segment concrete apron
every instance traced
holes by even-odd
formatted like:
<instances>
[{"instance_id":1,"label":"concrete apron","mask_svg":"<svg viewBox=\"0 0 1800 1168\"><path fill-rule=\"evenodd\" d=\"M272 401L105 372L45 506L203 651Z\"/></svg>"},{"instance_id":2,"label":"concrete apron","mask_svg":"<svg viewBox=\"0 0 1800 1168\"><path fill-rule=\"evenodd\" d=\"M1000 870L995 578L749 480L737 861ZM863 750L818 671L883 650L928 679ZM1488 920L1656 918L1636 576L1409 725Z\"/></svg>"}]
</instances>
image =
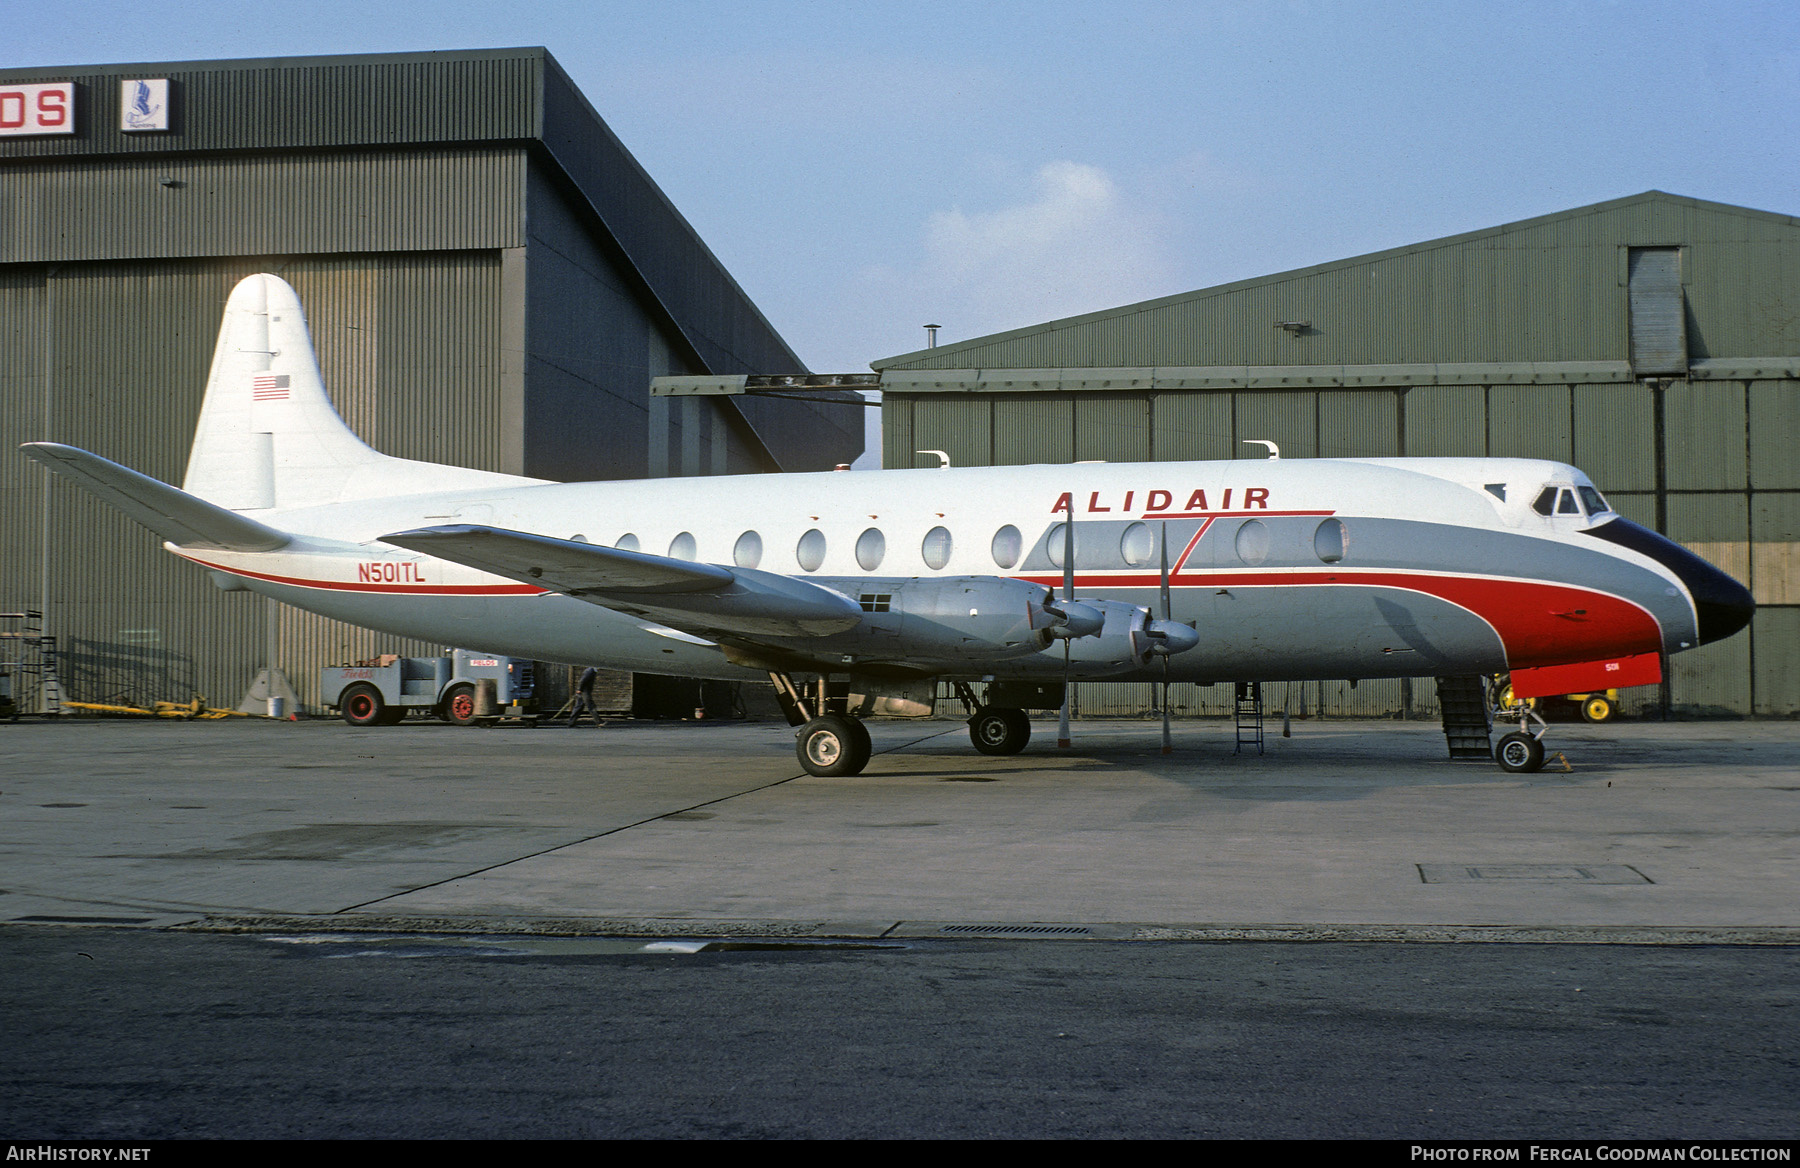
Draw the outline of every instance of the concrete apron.
<instances>
[{"instance_id":1,"label":"concrete apron","mask_svg":"<svg viewBox=\"0 0 1800 1168\"><path fill-rule=\"evenodd\" d=\"M999 759L976 755L960 722L873 722L876 759L855 779L816 779L798 771L789 728L776 724L611 724L602 729L472 729L425 723L359 730L335 723L79 721L0 725L0 921L276 929L675 935L1383 939L1788 944L1800 939L1800 724L1734 722L1552 727L1550 768L1531 776L1446 759L1442 731L1429 722L1296 722L1292 739L1271 735L1266 756L1235 755L1228 722L1178 723L1174 756L1160 756L1157 726L1138 722L1077 722L1075 750L1056 751L1053 724L1039 722L1025 754Z\"/></svg>"}]
</instances>

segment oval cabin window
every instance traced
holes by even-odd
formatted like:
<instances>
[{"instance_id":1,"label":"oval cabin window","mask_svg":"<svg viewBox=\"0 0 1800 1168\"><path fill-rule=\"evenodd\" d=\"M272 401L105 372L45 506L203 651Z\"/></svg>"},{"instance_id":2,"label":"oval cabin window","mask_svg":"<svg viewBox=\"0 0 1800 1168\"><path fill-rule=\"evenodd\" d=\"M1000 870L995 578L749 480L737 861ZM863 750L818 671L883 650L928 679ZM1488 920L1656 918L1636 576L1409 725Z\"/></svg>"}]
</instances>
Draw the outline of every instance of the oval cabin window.
<instances>
[{"instance_id":1,"label":"oval cabin window","mask_svg":"<svg viewBox=\"0 0 1800 1168\"><path fill-rule=\"evenodd\" d=\"M1145 566L1157 560L1155 534L1147 524L1135 522L1126 529L1121 538L1120 551L1123 558L1128 565L1135 567Z\"/></svg>"},{"instance_id":2,"label":"oval cabin window","mask_svg":"<svg viewBox=\"0 0 1800 1168\"><path fill-rule=\"evenodd\" d=\"M1269 528L1259 520L1248 520L1241 524L1236 534L1235 547L1239 560L1248 565L1260 565L1267 559L1270 547L1270 535Z\"/></svg>"},{"instance_id":3,"label":"oval cabin window","mask_svg":"<svg viewBox=\"0 0 1800 1168\"><path fill-rule=\"evenodd\" d=\"M619 538L614 545L616 549L634 552L640 551L640 542L637 536L631 533L626 533Z\"/></svg>"},{"instance_id":4,"label":"oval cabin window","mask_svg":"<svg viewBox=\"0 0 1800 1168\"><path fill-rule=\"evenodd\" d=\"M820 568L826 555L826 539L821 530L811 529L801 537L796 548L796 557L799 565L804 571L813 572Z\"/></svg>"},{"instance_id":5,"label":"oval cabin window","mask_svg":"<svg viewBox=\"0 0 1800 1168\"><path fill-rule=\"evenodd\" d=\"M857 540L855 551L857 561L864 571L874 572L879 567L885 556L885 537L879 529L871 528L864 531Z\"/></svg>"},{"instance_id":6,"label":"oval cabin window","mask_svg":"<svg viewBox=\"0 0 1800 1168\"><path fill-rule=\"evenodd\" d=\"M739 537L734 546L733 557L736 566L752 569L758 567L763 551L763 545L759 533L753 531L746 531Z\"/></svg>"},{"instance_id":7,"label":"oval cabin window","mask_svg":"<svg viewBox=\"0 0 1800 1168\"><path fill-rule=\"evenodd\" d=\"M670 558L692 561L697 558L697 546L695 538L691 533L685 531L678 534L671 542L668 553Z\"/></svg>"},{"instance_id":8,"label":"oval cabin window","mask_svg":"<svg viewBox=\"0 0 1800 1168\"><path fill-rule=\"evenodd\" d=\"M1326 563L1337 563L1345 558L1347 547L1347 536L1343 523L1332 517L1321 522L1315 532L1314 541L1314 550L1319 559Z\"/></svg>"},{"instance_id":9,"label":"oval cabin window","mask_svg":"<svg viewBox=\"0 0 1800 1168\"><path fill-rule=\"evenodd\" d=\"M997 566L1003 569L1012 569L1019 561L1022 550L1022 534L1014 525L1005 525L998 530L993 538L991 549L993 559Z\"/></svg>"},{"instance_id":10,"label":"oval cabin window","mask_svg":"<svg viewBox=\"0 0 1800 1168\"><path fill-rule=\"evenodd\" d=\"M934 570L941 570L948 564L952 549L952 537L946 527L939 526L934 528L925 536L921 549L922 556L927 566Z\"/></svg>"}]
</instances>

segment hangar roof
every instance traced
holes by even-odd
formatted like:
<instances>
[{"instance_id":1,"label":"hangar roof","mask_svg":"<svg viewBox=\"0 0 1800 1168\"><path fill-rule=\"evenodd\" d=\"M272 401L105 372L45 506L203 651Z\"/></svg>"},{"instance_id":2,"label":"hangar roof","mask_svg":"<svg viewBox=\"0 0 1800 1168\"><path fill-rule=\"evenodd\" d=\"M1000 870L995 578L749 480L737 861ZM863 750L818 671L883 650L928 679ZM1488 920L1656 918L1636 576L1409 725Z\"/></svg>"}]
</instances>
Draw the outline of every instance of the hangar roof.
<instances>
[{"instance_id":1,"label":"hangar roof","mask_svg":"<svg viewBox=\"0 0 1800 1168\"><path fill-rule=\"evenodd\" d=\"M0 84L72 81L77 89L75 134L0 138L0 168L10 163L161 156L439 146L522 145L553 162L591 208L707 368L722 372L804 372L804 366L674 206L601 119L546 48L525 47L489 50L98 65L0 70ZM125 132L121 127L119 82L156 77L170 81L171 128L165 132Z\"/></svg>"},{"instance_id":2,"label":"hangar roof","mask_svg":"<svg viewBox=\"0 0 1800 1168\"><path fill-rule=\"evenodd\" d=\"M1504 225L965 340L877 360L884 387L899 388L898 370L1202 368L1625 362L1629 334L1625 287L1631 247L1682 248L1681 278L1693 324L1688 333L1695 360L1800 357L1800 332L1790 326L1800 307L1800 218L1651 191Z\"/></svg>"}]
</instances>

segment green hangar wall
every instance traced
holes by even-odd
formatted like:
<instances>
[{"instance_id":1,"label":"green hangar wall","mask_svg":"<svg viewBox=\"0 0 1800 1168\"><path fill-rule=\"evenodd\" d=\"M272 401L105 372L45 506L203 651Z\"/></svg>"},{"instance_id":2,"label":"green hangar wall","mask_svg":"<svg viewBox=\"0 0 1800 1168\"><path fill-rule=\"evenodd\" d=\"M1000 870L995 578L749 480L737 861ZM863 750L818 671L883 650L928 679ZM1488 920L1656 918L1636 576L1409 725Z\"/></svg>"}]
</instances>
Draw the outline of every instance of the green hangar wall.
<instances>
[{"instance_id":1,"label":"green hangar wall","mask_svg":"<svg viewBox=\"0 0 1800 1168\"><path fill-rule=\"evenodd\" d=\"M1760 608L1745 634L1673 658L1666 686L1628 693L1628 709L1665 706L1676 714L1800 715L1800 218L1650 192L1517 223L918 351L873 363L882 378L885 466L930 465L916 450L945 449L956 465L1263 458L1245 439L1275 440L1284 457L1473 455L1539 457L1573 463L1591 474L1621 513L1666 533L1750 585ZM1375 682L1304 687L1294 704L1349 714L1432 713L1431 687ZM1082 686L1086 711L1127 713L1149 707L1148 687ZM1230 698L1199 691L1189 705L1211 710Z\"/></svg>"},{"instance_id":2,"label":"green hangar wall","mask_svg":"<svg viewBox=\"0 0 1800 1168\"><path fill-rule=\"evenodd\" d=\"M433 654L443 648L365 632L241 593L219 594L202 574L161 551L155 538L17 454L18 443L45 439L81 446L170 482L181 482L224 300L241 276L271 270L295 285L305 305L328 388L349 424L376 448L395 455L563 480L825 469L862 451L861 403L651 399L650 379L667 374L804 373L805 368L543 48L471 52L10 70L0 77L0 611L39 610L59 643L65 695L78 700L184 700L196 691L233 705L265 663L281 667L311 705L319 666L384 651ZM19 101L58 86L69 118L41 133L7 132ZM161 81L166 129L128 130L134 80Z\"/></svg>"}]
</instances>

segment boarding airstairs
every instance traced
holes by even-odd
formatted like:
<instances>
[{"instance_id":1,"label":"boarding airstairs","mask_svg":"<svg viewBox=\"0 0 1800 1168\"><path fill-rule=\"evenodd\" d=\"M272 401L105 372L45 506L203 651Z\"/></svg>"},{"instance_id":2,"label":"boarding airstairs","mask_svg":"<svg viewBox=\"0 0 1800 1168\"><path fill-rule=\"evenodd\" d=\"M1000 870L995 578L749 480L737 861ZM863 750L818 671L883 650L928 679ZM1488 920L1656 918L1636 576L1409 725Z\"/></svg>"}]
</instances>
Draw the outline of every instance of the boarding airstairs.
<instances>
[{"instance_id":1,"label":"boarding airstairs","mask_svg":"<svg viewBox=\"0 0 1800 1168\"><path fill-rule=\"evenodd\" d=\"M1236 682L1235 687L1236 753L1242 753L1245 746L1254 746L1260 756L1264 751L1264 709L1260 682Z\"/></svg>"}]
</instances>

